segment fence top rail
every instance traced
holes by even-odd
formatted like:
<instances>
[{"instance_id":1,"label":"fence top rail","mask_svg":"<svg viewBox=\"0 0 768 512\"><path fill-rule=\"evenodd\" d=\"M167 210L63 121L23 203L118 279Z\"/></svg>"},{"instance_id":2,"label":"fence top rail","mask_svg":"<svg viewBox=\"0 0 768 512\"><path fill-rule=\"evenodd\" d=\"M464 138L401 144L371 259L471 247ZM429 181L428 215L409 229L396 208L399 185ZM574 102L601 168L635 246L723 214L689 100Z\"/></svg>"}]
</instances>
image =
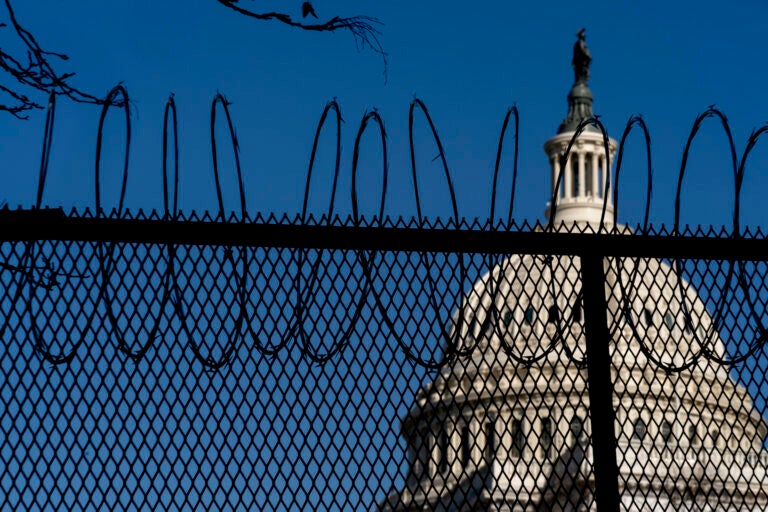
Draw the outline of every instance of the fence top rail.
<instances>
[{"instance_id":1,"label":"fence top rail","mask_svg":"<svg viewBox=\"0 0 768 512\"><path fill-rule=\"evenodd\" d=\"M154 216L66 215L62 209L20 210L2 209L0 213L0 241L8 242L55 241L77 241L103 243L132 243L320 249L428 252L567 255L768 261L768 238L751 234L736 236L724 229L688 229L678 234L662 228L644 233L634 232L626 228L596 232L591 227L551 230L543 226L527 224L500 228L477 222L458 226L438 221L353 222L292 221L273 217L242 220L230 220L208 217L169 220Z\"/></svg>"}]
</instances>

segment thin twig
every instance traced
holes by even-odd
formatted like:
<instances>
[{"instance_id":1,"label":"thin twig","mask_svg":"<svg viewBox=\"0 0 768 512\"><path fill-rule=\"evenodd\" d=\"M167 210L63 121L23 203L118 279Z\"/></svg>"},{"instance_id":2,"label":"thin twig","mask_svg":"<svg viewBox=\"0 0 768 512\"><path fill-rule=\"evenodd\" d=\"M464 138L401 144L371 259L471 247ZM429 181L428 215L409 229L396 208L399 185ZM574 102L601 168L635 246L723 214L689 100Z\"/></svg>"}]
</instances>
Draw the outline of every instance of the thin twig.
<instances>
[{"instance_id":1,"label":"thin twig","mask_svg":"<svg viewBox=\"0 0 768 512\"><path fill-rule=\"evenodd\" d=\"M269 21L273 20L301 30L324 32L334 32L340 30L345 30L351 33L358 48L368 48L381 57L384 65L384 75L387 76L388 64L387 55L380 40L381 32L377 27L382 25L381 21L374 17L359 15L360 16L345 17L335 16L324 22L320 23L308 24L293 20L290 15L278 12L257 12L247 9L236 4L238 0L215 0L220 4L242 15L258 20Z\"/></svg>"},{"instance_id":2,"label":"thin twig","mask_svg":"<svg viewBox=\"0 0 768 512\"><path fill-rule=\"evenodd\" d=\"M77 102L96 104L103 104L104 100L71 85L68 81L73 77L74 73L57 73L51 63L52 59L69 60L66 54L44 50L33 35L21 25L9 0L4 1L8 13L10 24L0 23L0 28L10 27L24 46L25 57L17 57L0 48L0 72L8 75L19 86L0 85L0 91L10 97L12 101L8 104L0 103L0 111L7 112L20 119L27 119L26 112L44 107L22 92L24 88L30 88L37 91L65 96Z\"/></svg>"}]
</instances>

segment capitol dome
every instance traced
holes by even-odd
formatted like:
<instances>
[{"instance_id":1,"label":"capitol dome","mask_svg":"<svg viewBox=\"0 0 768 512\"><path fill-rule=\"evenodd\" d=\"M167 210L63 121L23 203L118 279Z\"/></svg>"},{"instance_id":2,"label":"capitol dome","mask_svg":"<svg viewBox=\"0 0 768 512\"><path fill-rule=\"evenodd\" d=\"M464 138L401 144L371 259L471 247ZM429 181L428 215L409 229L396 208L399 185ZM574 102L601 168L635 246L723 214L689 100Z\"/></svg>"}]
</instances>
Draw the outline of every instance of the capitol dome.
<instances>
[{"instance_id":1,"label":"capitol dome","mask_svg":"<svg viewBox=\"0 0 768 512\"><path fill-rule=\"evenodd\" d=\"M514 255L497 262L472 287L453 316L453 338L465 354L447 359L432 381L421 389L402 424L402 434L408 445L409 469L405 486L392 492L378 509L390 511L433 510L520 510L597 510L594 496L593 445L588 387L579 257L574 256ZM746 391L715 358L726 356L725 345L711 316L697 292L668 263L654 259L614 258L604 260L616 437L620 498L626 510L765 510L768 506L767 453L764 447L768 427ZM582 104L574 105L574 92L569 96L569 113L558 134L544 144L552 169L552 189L558 199L554 225L568 228L598 225L602 213L606 170L610 169L617 143L610 138L608 161L601 154L603 134L585 130L573 146L559 185L560 160L580 121L591 116L591 94L577 73L575 85ZM607 200L607 219L613 218L611 203ZM699 357L705 346L713 357Z\"/></svg>"}]
</instances>

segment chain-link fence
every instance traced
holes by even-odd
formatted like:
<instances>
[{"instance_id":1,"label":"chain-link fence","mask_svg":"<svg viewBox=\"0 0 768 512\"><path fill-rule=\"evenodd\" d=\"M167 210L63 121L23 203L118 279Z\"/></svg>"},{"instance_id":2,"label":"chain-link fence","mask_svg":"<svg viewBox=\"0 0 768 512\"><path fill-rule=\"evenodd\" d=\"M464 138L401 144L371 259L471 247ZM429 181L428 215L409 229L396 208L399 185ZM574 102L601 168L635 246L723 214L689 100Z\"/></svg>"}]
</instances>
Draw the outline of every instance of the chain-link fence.
<instances>
[{"instance_id":1,"label":"chain-link fence","mask_svg":"<svg viewBox=\"0 0 768 512\"><path fill-rule=\"evenodd\" d=\"M763 510L768 503L765 356L768 257L762 235L733 238L720 233L598 233L396 222L372 225L291 222L257 218L246 222L89 217L42 211L0 212L3 241L0 245L0 505L2 509L434 510Z\"/></svg>"}]
</instances>

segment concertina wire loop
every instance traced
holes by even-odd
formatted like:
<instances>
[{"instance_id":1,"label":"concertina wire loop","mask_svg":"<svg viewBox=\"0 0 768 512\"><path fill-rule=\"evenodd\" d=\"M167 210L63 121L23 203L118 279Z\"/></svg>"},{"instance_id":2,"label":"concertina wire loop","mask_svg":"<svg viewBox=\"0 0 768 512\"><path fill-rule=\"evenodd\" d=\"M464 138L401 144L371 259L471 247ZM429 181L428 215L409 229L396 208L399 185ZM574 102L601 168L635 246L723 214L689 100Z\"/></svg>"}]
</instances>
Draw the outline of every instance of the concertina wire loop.
<instances>
[{"instance_id":1,"label":"concertina wire loop","mask_svg":"<svg viewBox=\"0 0 768 512\"><path fill-rule=\"evenodd\" d=\"M236 261L233 248L225 248L222 269L229 263L232 269L228 280L236 282L234 306L237 312L233 326L229 332L222 326L226 339L223 344L224 348L219 359L215 359L212 355L204 356L200 350L203 339L197 342L191 328L187 313L188 308L184 298L184 290L177 286L178 276L173 279L174 285L178 291L176 313L194 356L209 370L219 369L228 364L242 337L242 327L245 317L245 283L249 267L248 252L242 249L239 250L239 261ZM221 187L216 136L215 132L217 107L219 104L224 112L234 157L241 219L245 219L247 215L244 186L239 154L239 145L229 109L229 102L221 93L217 93L211 106L210 132L214 181L218 206L218 219L223 222L226 218L226 211ZM240 274L237 268L238 262L242 269ZM195 323L200 323L196 318Z\"/></svg>"},{"instance_id":2,"label":"concertina wire loop","mask_svg":"<svg viewBox=\"0 0 768 512\"><path fill-rule=\"evenodd\" d=\"M470 353L475 347L460 342L466 321L462 313L467 302L462 289L467 277L464 255L459 255L460 277L457 322L448 329L440 327L446 350L441 359L423 359L397 332L376 283L376 253L357 251L357 260L363 268L363 278L356 283L361 290L348 326L327 352L322 354L312 348L303 324L309 300L320 284L319 272L322 259L322 250L311 266L306 284L302 277L307 250L291 251L291 262L299 261L294 283L296 306L286 329L278 343L267 345L258 339L247 316L245 305L250 257L247 250L240 249L237 263L231 249L225 252L225 263L231 263L230 279L236 282L234 306L237 312L234 326L219 360L203 355L188 323L186 309L177 276L177 248L172 244L165 244L166 269L163 274L159 311L148 320L149 327L131 343L119 325L115 294L109 276L115 269L115 243L96 243L99 281L96 296L71 348L58 354L51 353L38 322L46 318L40 314L41 288L45 296L58 279L80 279L90 277L88 273L62 272L53 268L47 258L40 264L38 242L26 242L18 265L4 264L18 276L14 281L13 304L24 296L24 311L29 319L36 352L50 364L70 363L92 326L100 302L104 300L106 315L120 352L135 361L141 360L160 335L163 312L171 302L195 356L208 369L221 368L229 362L242 337L244 323L252 335L257 349L265 355L276 355L292 337L301 339L301 353L313 362L324 363L347 346L367 296L373 296L377 309L408 359L421 366L434 369ZM700 350L681 365L669 364L656 355L639 329L631 307L639 265L634 266L626 283L621 258L617 258L619 283L621 289L622 319L626 320L641 350L652 362L668 372L678 372L692 367L703 358L725 366L741 363L761 349L768 340L768 332L756 309L756 298L748 283L743 260L730 263L712 315L713 323L706 336L691 328L691 334ZM719 110L712 107L697 117L685 146L677 186L673 235L680 235L680 213L682 184L692 143L702 124L709 117L719 118L728 139L736 187L732 237L741 238L740 217L741 190L746 171L746 162L761 136L768 132L768 125L753 131L738 164L732 134L726 118ZM718 355L715 347L717 326L723 323L728 300L735 287L741 289L757 334L743 353L730 357ZM97 136L95 174L96 216L106 216L102 203L101 155L104 125L110 105L124 109L126 134L123 168L117 207L111 211L108 218L121 218L124 214L124 202L128 175L131 129L129 97L126 89L120 84L110 91L102 108ZM163 207L165 220L178 220L179 152L176 104L172 95L165 106L163 134ZM496 296L502 288L503 269L486 255L491 299L486 312L505 352L518 363L529 365L542 359L561 341L571 360L581 366L586 361L577 359L564 341L563 323L568 315L558 315L552 344L531 358L517 354L499 330ZM421 100L415 99L409 108L409 141L414 194L419 225L425 224L418 185L413 128L415 107L419 108L425 116L438 149L449 191L455 228L461 225L455 193L442 143L429 113ZM214 175L219 211L219 221L227 221L221 189L215 132L216 108L219 103L224 110L235 157L241 218L245 221L247 215L238 144L227 100L217 93L211 109L211 129ZM634 126L642 128L646 146L647 188L642 232L647 234L652 186L650 138L646 123L638 116L632 116L626 125L617 155L614 197L613 230L618 233L619 179L626 139ZM373 122L379 126L384 161L383 186L378 222L383 222L388 170L385 128L381 118L375 110L364 116L357 134L353 159L352 205L355 226L360 224L356 183L360 141L368 123ZM331 223L340 165L341 115L337 102L327 104L316 132L307 178L301 222L308 223L307 208L310 184L320 133L330 109L336 113L336 159L329 211L326 221ZM496 212L497 183L505 135L510 119L514 115L515 139L512 187L507 222L511 227L518 170L518 110L513 106L504 118L496 157L489 223L493 225ZM50 160L55 120L56 96L51 93L46 114L35 207L41 209ZM693 310L684 281L685 261L676 258L677 288L685 322L690 322ZM566 160L578 136L589 123L602 131L608 161L607 133L598 119L592 118L581 123L560 161ZM438 315L437 285L432 274L426 272L430 308ZM172 142L174 163L173 201L168 183L169 129L174 131ZM609 169L599 231L603 232L611 175ZM557 202L553 196L549 220L543 229L553 231ZM559 189L564 170L562 164L553 193ZM420 254L421 265L430 268L427 254ZM554 279L550 279L552 299L557 300ZM544 258L553 276L553 258ZM9 316L3 321L1 333L9 327ZM493 273L498 266L499 272L494 280Z\"/></svg>"},{"instance_id":3,"label":"concertina wire loop","mask_svg":"<svg viewBox=\"0 0 768 512\"><path fill-rule=\"evenodd\" d=\"M715 117L719 119L728 141L730 153L733 178L735 184L738 178L738 171L737 156L732 134L727 118L715 107L711 106L704 112L697 117L685 145L676 189L674 221L672 236L678 236L680 226L681 192L690 151L693 142L701 126L706 119ZM700 347L700 351L691 358L690 365L686 363L682 366L692 366L703 356L708 359L716 354L707 346L715 344L717 337L714 326L720 325L726 306L727 293L722 293L729 290L733 277L735 264L728 262L728 270L724 285L718 290L720 299L717 303L712 317L713 321L706 340L699 339L699 335L694 328L692 333L694 340ZM677 273L678 289L684 318L688 318L693 310L686 299L683 285L684 267L684 261L676 257L674 261L674 268ZM736 211L734 207L734 216Z\"/></svg>"},{"instance_id":4,"label":"concertina wire loop","mask_svg":"<svg viewBox=\"0 0 768 512\"><path fill-rule=\"evenodd\" d=\"M602 134L606 163L610 163L610 155L607 131L597 116L580 121L564 152L560 157L559 171L553 187L548 221L544 231L551 232L556 230L555 220L558 204L558 197L566 166L573 147L581 133L590 125L596 127ZM555 348L558 340L562 343L563 349L567 356L578 368L585 368L587 363L586 357L578 358L573 350L569 347L564 335L561 315L557 316L556 323L556 334L544 353L539 355L536 360L542 359ZM606 187L604 191L603 203L598 231L601 234L604 230L604 219L607 208L607 203L611 190L611 173L609 167L605 171L605 179ZM581 306L583 294L579 292L576 297L576 302L571 308L569 317L571 325L576 315ZM549 268L550 276L554 276L555 272L552 265L554 258L548 257L544 259ZM556 279L552 278L550 281L553 300L557 304L557 295L554 289Z\"/></svg>"},{"instance_id":5,"label":"concertina wire loop","mask_svg":"<svg viewBox=\"0 0 768 512\"><path fill-rule=\"evenodd\" d=\"M91 329L100 301L105 301L107 315L113 335L117 337L119 347L125 351L126 344L123 333L119 330L112 307L112 298L108 290L109 277L113 264L114 244L97 243L96 248L100 279L97 296L91 311L87 316L84 326L78 340L73 343L69 352L54 356L44 344L42 332L36 324L38 319L46 317L36 310L33 305L34 285L30 284L30 290L28 298L28 309L33 327L32 334L36 351L48 362L55 365L71 362L84 339L84 335ZM97 131L95 165L95 216L100 217L105 216L102 206L101 195L101 159L104 125L109 109L113 106L123 107L126 131L122 177L117 207L110 216L118 218L122 215L128 176L131 139L131 125L129 95L124 86L118 85L110 90L102 107ZM37 197L41 199L47 174L47 168L50 156L50 139L45 146ZM52 138L54 115L50 114L50 127L46 121L46 136ZM51 103L51 112L55 107L55 103Z\"/></svg>"},{"instance_id":6,"label":"concertina wire loop","mask_svg":"<svg viewBox=\"0 0 768 512\"><path fill-rule=\"evenodd\" d=\"M700 348L686 361L680 364L673 364L662 361L648 346L645 336L641 335L637 327L637 322L633 317L630 302L633 292L627 293L623 283L621 270L617 274L623 297L623 315L642 352L652 362L668 373L678 373L689 369L698 364L702 357L708 360L724 366L732 366L743 362L763 348L766 340L766 330L755 310L754 301L748 288L742 261L728 262L728 270L723 285L717 290L718 298L710 327L702 332L692 327L693 305L689 305L688 294L694 290L686 286L683 279L685 262L677 257L673 262L677 278L677 288L686 329ZM737 164L736 150L729 124L724 114L713 106L696 118L685 147L678 179L675 203L675 218L672 235L676 236L680 234L680 212L682 185L692 144L703 122L710 117L717 117L720 121L729 144L735 187L734 215L732 236L738 238L742 236L739 223L740 205L740 192L747 158L756 145L757 141L768 129L766 125L751 134L747 146ZM743 291L746 302L750 309L750 317L757 325L758 337L750 342L746 352L731 358L717 356L715 346L718 338L717 326L722 325L734 278ZM650 157L650 140L647 129L643 123L648 153ZM634 282L639 265L635 265L630 282ZM647 230L647 214L643 230ZM714 281L709 288L716 286ZM649 193L652 188L649 181Z\"/></svg>"},{"instance_id":7,"label":"concertina wire loop","mask_svg":"<svg viewBox=\"0 0 768 512\"><path fill-rule=\"evenodd\" d=\"M332 342L330 347L325 353L321 353L313 348L303 323L310 308L306 305L316 292L316 285L320 279L320 271L326 251L318 248L316 257L310 268L306 286L302 279L305 262L308 258L308 249L299 249L297 270L294 279L294 284L297 303L294 312L293 329L300 342L301 353L312 362L318 364L325 363L347 346L365 304L367 282L360 292L358 298L354 301L353 312L346 327L342 327L342 334ZM335 113L336 129L336 148L332 184L327 216L329 223L333 217L340 168L341 148L341 124L343 120L338 103L334 100L326 104L317 126L308 168L301 214L301 223L307 223L310 191L319 140L328 115L331 110ZM356 288L360 289L362 279L357 279ZM283 348L287 337L277 349Z\"/></svg>"},{"instance_id":8,"label":"concertina wire loop","mask_svg":"<svg viewBox=\"0 0 768 512\"><path fill-rule=\"evenodd\" d=\"M721 365L728 366L740 364L762 349L768 338L768 331L760 316L756 311L755 301L749 288L744 267L744 261L737 260L733 263L738 269L737 283L741 288L750 311L750 317L757 327L758 336L750 342L748 350L742 354L729 358L719 357L709 349L705 355L709 360ZM734 212L733 237L741 238L740 216L741 194L743 182L746 171L746 163L749 156L756 146L759 139L768 132L768 123L758 129L751 132L746 146L739 161L738 169L736 174Z\"/></svg>"},{"instance_id":9,"label":"concertina wire loop","mask_svg":"<svg viewBox=\"0 0 768 512\"><path fill-rule=\"evenodd\" d=\"M15 287L14 296L12 304L18 304L25 290L24 310L29 320L35 352L51 364L61 364L70 362L74 356L77 348L82 341L82 334L70 352L57 355L52 354L44 341L41 330L37 324L38 319L42 317L34 304L34 298L38 289L43 289L46 295L59 282L59 278L71 278L84 277L74 272L63 274L52 267L49 261L45 260L45 265L41 266L37 265L38 241L29 241L24 244L24 252L18 265L5 265L9 270L14 270L17 278L12 281ZM35 196L35 208L39 210L42 204L52 148L56 106L56 94L51 92L47 104L39 172ZM9 313L3 323L0 337L4 334L9 325L11 314ZM93 318L91 315L86 322L86 331L90 326Z\"/></svg>"},{"instance_id":10,"label":"concertina wire loop","mask_svg":"<svg viewBox=\"0 0 768 512\"><path fill-rule=\"evenodd\" d=\"M132 351L126 341L126 334L120 330L117 315L123 313L123 308L118 308L119 313L114 312L113 298L109 292L110 272L103 274L107 314L114 333L118 340L118 349L136 363L142 360L155 341L160 337L160 328L167 304L171 301L172 291L176 292L173 264L175 253L175 247L171 244L165 244L165 270L162 274L162 293L157 312L154 317L148 312L151 327L147 334L147 339L143 344L139 343L138 351ZM163 120L162 173L163 183L163 216L164 220L176 219L179 174L178 123L176 106L173 94L171 94L165 104ZM173 208L171 212L169 202L169 192L167 172L169 124L173 130L174 180L173 191ZM124 101L128 104L127 94ZM154 290L156 296L158 291Z\"/></svg>"},{"instance_id":11,"label":"concertina wire loop","mask_svg":"<svg viewBox=\"0 0 768 512\"><path fill-rule=\"evenodd\" d=\"M3 269L13 270L16 278L12 280L14 288L12 304L16 306L25 289L25 285L30 284L30 292L25 301L25 312L29 312L31 304L31 298L32 282L36 280L34 272L42 270L34 265L35 241L24 243L24 252L18 264L14 264L7 262L3 262ZM42 201L44 186L49 165L52 142L52 137L55 114L56 98L55 93L50 93L46 109L46 114L37 187L35 198L35 207L39 209ZM10 324L11 314L10 311L5 317L0 328L0 338L4 335ZM43 345L34 348L44 358L47 351ZM55 274L51 268L50 278L55 280Z\"/></svg>"},{"instance_id":12,"label":"concertina wire loop","mask_svg":"<svg viewBox=\"0 0 768 512\"><path fill-rule=\"evenodd\" d=\"M720 298L717 302L712 320L712 324L706 337L706 341L700 339L700 334L691 325L691 316L695 305L689 304L688 289L684 282L684 263L678 258L674 258L673 265L677 282L676 287L686 329L690 331L692 338L699 348L683 362L679 364L663 361L648 344L647 335L640 334L637 320L633 317L631 304L633 293L627 293L623 283L621 269L619 269L619 282L623 295L623 315L642 353L653 363L668 373L677 373L688 370L698 364L702 357L709 358L713 353L706 345L715 343L716 337L714 326L718 325L723 312L726 296L722 291L728 289L732 279L734 266L729 262L725 283L719 294ZM711 107L697 117L688 138L683 155L678 181L675 205L675 217L672 236L679 236L679 225L682 184L692 143L704 120L715 116L719 118L729 143L734 179L737 173L736 164L736 152L731 132L726 119L718 110ZM637 260L630 282L634 283L641 262ZM647 146L651 143L647 140Z\"/></svg>"},{"instance_id":13,"label":"concertina wire loop","mask_svg":"<svg viewBox=\"0 0 768 512\"><path fill-rule=\"evenodd\" d=\"M483 309L485 319L480 325L480 336L487 332L487 325L492 326L490 330L495 334L504 353L520 365L530 366L546 358L563 338L561 321L558 316L555 333L547 347L541 352L528 357L518 354L516 349L508 343L508 332L501 332L502 315L497 303L507 304L507 295L502 293L503 285L502 281L507 275L507 269L514 259L512 255L501 255L500 261L494 262L490 254L485 257L488 270L488 284L489 290L488 297L480 296L479 307ZM514 203L518 173L519 143L519 111L515 105L507 111L503 120L498 142L493 177L489 218L492 224L495 223L498 180L506 133L509 125L510 118L514 117L514 145L511 188L509 204L505 226L511 226L513 217ZM553 303L558 301L554 291L555 280L550 278L550 285ZM549 262L550 275L552 275L551 258L542 258ZM521 256L518 260L522 267L525 256ZM470 320L469 330L474 330L475 326ZM532 259L537 260L537 255L529 255ZM493 272L497 272L498 277L494 280ZM488 301L488 306L483 308L483 302ZM506 326L507 331L513 322L509 322ZM475 332L469 332L469 337L473 336ZM464 307L462 307L462 319ZM474 316L479 312L475 311Z\"/></svg>"},{"instance_id":14,"label":"concertina wire loop","mask_svg":"<svg viewBox=\"0 0 768 512\"><path fill-rule=\"evenodd\" d=\"M454 229L459 229L460 223L460 217L454 188L442 142L429 112L422 100L416 98L410 103L408 123L411 171L418 223L423 223L427 221L423 215L419 191L414 139L414 112L417 106L426 119L437 148L450 198L454 225ZM464 357L470 354L474 347L469 345L462 349L458 347L463 329L464 319L462 314L458 314L458 325L454 325L450 330L446 331L445 327L440 326L441 335L446 347L441 361L433 357L428 360L419 358L420 363L427 363L426 368L435 368L449 363L457 357ZM428 295L431 308L435 315L440 315L436 297L437 293L437 286L430 272L433 264L427 261L427 254L422 252L419 256L422 264L426 267L425 277L429 286ZM462 304L463 287L467 279L466 263L464 254L457 255L459 263L459 277L458 296L453 303L458 305Z\"/></svg>"}]
</instances>

